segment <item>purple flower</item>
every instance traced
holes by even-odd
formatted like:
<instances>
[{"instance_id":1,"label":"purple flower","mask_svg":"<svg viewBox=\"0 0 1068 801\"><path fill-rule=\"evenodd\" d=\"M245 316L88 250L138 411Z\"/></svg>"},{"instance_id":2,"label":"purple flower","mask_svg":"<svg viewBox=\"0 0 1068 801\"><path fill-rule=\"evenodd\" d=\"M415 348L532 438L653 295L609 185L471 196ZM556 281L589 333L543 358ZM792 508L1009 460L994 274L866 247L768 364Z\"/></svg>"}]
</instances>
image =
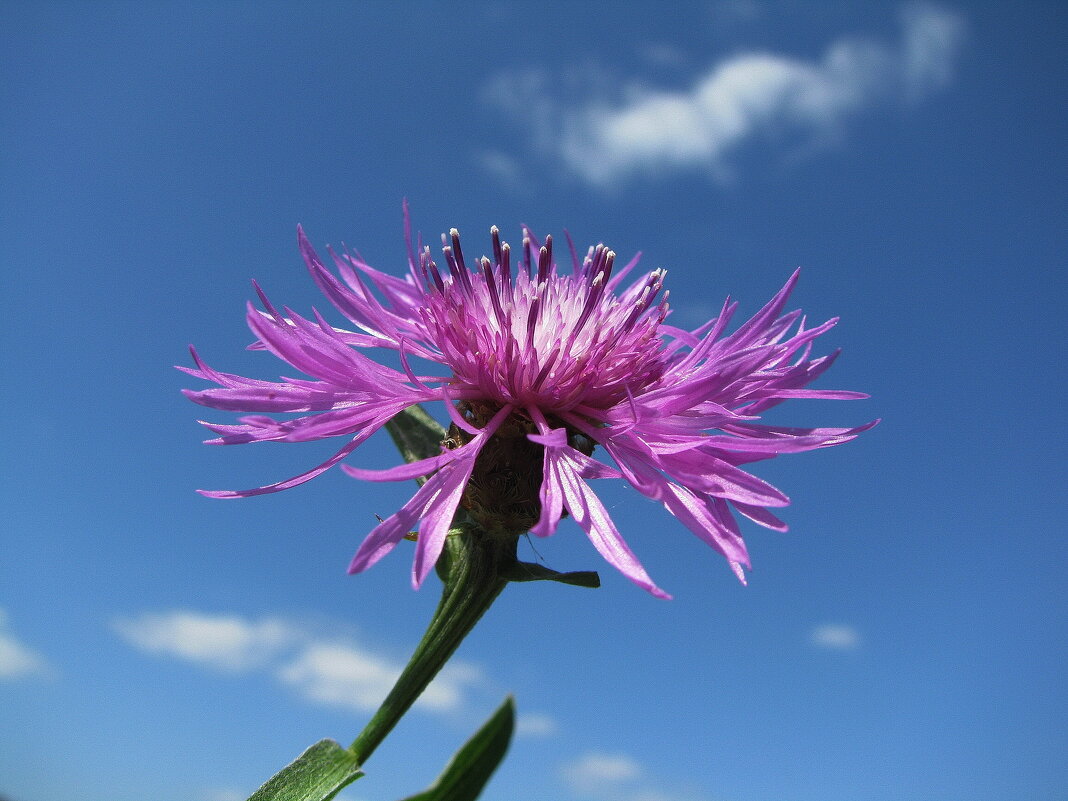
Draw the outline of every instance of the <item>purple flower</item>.
<instances>
[{"instance_id":1,"label":"purple flower","mask_svg":"<svg viewBox=\"0 0 1068 801\"><path fill-rule=\"evenodd\" d=\"M741 581L750 561L733 512L779 532L787 528L769 509L789 504L786 495L742 468L750 462L845 443L878 421L854 428L791 428L759 424L760 413L790 398L856 399L863 393L804 388L828 368L838 353L810 359L813 342L837 320L808 329L800 311L782 312L798 273L757 313L729 334L726 329L738 305L728 299L717 317L692 332L667 325L668 297L661 269L624 283L639 257L617 270L615 253L599 244L579 259L569 238L572 271L558 271L550 237L541 245L527 228L517 259L492 228L492 256L466 263L456 229L442 239L446 271L440 270L427 246L414 251L405 207L409 274L399 279L372 268L356 255L330 253L340 279L328 271L298 227L299 248L319 289L357 330L334 328L315 311L313 320L275 308L256 285L264 311L249 305L248 324L259 340L251 347L265 349L309 377L266 381L217 372L192 351L196 369L180 368L221 387L184 393L199 404L227 411L298 414L283 421L257 413L233 425L205 423L220 444L349 438L337 453L321 465L284 481L245 491L201 491L215 498L246 497L291 488L320 474L341 461L396 414L414 404L441 400L453 423L439 455L381 472L341 466L348 475L368 481L397 481L429 476L409 502L371 531L353 558L349 572L360 572L378 561L419 524L412 583L418 587L437 561L456 511L461 505L486 531L514 537L528 530L541 537L553 534L565 513L575 519L604 558L637 585L659 597L669 597L648 577L587 480L619 477L661 505L726 558ZM382 365L363 354L374 347L397 351L401 370ZM410 356L442 365L441 375L416 375ZM599 445L615 464L611 466L591 458Z\"/></svg>"}]
</instances>

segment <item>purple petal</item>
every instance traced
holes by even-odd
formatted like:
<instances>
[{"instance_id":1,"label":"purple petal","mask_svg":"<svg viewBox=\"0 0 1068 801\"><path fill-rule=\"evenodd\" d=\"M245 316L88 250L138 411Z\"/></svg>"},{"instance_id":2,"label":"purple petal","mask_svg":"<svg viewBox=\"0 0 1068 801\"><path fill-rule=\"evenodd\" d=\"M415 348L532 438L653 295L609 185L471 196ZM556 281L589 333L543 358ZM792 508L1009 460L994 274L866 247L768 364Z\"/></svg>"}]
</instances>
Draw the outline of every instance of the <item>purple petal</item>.
<instances>
[{"instance_id":1,"label":"purple petal","mask_svg":"<svg viewBox=\"0 0 1068 801\"><path fill-rule=\"evenodd\" d=\"M368 426L329 459L313 469L288 479L261 487L242 491L218 491L196 490L201 494L207 497L222 499L249 497L276 492L296 486L318 476L343 459L360 444L389 420L391 416L381 418Z\"/></svg>"},{"instance_id":2,"label":"purple petal","mask_svg":"<svg viewBox=\"0 0 1068 801\"><path fill-rule=\"evenodd\" d=\"M703 499L686 488L673 483L667 483L668 492L663 497L664 504L668 510L696 535L732 562L737 562L749 568L750 564L748 552L733 520L728 514L715 506L715 499Z\"/></svg>"},{"instance_id":3,"label":"purple petal","mask_svg":"<svg viewBox=\"0 0 1068 801\"><path fill-rule=\"evenodd\" d=\"M787 524L779 519L773 514L766 509L759 507L732 501L732 505L743 515L754 522L769 529L781 532L787 532L788 528Z\"/></svg>"},{"instance_id":4,"label":"purple petal","mask_svg":"<svg viewBox=\"0 0 1068 801\"><path fill-rule=\"evenodd\" d=\"M474 448L469 455L446 466L436 476L442 476L441 489L428 507L420 529L412 572L413 587L418 589L438 560L464 489L470 477L478 451Z\"/></svg>"},{"instance_id":5,"label":"purple petal","mask_svg":"<svg viewBox=\"0 0 1068 801\"><path fill-rule=\"evenodd\" d=\"M578 471L566 454L561 454L556 461L555 479L559 482L555 489L560 492L570 514L585 532L593 545L609 563L635 584L660 599L668 599L672 597L654 584L637 558L629 548L616 528L607 511L597 496L581 479Z\"/></svg>"}]
</instances>

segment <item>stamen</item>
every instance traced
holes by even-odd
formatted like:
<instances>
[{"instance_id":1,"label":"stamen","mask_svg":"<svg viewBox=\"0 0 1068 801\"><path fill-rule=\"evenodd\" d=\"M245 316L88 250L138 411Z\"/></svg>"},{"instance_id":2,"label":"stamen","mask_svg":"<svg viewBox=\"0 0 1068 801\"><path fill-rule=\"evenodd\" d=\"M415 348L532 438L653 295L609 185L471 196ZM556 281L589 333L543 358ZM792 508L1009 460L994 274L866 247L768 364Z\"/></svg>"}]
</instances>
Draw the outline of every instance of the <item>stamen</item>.
<instances>
[{"instance_id":1,"label":"stamen","mask_svg":"<svg viewBox=\"0 0 1068 801\"><path fill-rule=\"evenodd\" d=\"M549 279L549 263L551 256L549 247L552 243L552 239L546 238L546 244L542 246L537 255L537 281L539 285L546 283Z\"/></svg>"},{"instance_id":2,"label":"stamen","mask_svg":"<svg viewBox=\"0 0 1068 801\"><path fill-rule=\"evenodd\" d=\"M535 286L533 296L528 311L527 324L526 328L527 336L527 342L526 344L528 349L533 346L534 336L534 332L538 319L540 307L540 297L545 289L545 283L539 283Z\"/></svg>"},{"instance_id":3,"label":"stamen","mask_svg":"<svg viewBox=\"0 0 1068 801\"><path fill-rule=\"evenodd\" d=\"M424 273L424 280L429 288L429 281L426 277L428 272L439 292L443 294L445 289L444 283L436 264L430 256L430 249L428 244L420 254L420 265Z\"/></svg>"},{"instance_id":4,"label":"stamen","mask_svg":"<svg viewBox=\"0 0 1068 801\"><path fill-rule=\"evenodd\" d=\"M645 310L648 306L651 288L648 284L642 291L635 303L631 313L623 324L623 328L629 330Z\"/></svg>"},{"instance_id":5,"label":"stamen","mask_svg":"<svg viewBox=\"0 0 1068 801\"><path fill-rule=\"evenodd\" d=\"M495 264L500 264L502 259L501 244L499 236L499 229L495 224L490 230L492 240L494 259Z\"/></svg>"},{"instance_id":6,"label":"stamen","mask_svg":"<svg viewBox=\"0 0 1068 801\"><path fill-rule=\"evenodd\" d=\"M669 311L669 302L670 290L664 293L658 308L658 313L657 326L659 326L665 319Z\"/></svg>"},{"instance_id":7,"label":"stamen","mask_svg":"<svg viewBox=\"0 0 1068 801\"><path fill-rule=\"evenodd\" d=\"M537 392L544 381L548 376L552 367L555 363L561 352L559 344L551 353L531 385L531 390Z\"/></svg>"},{"instance_id":8,"label":"stamen","mask_svg":"<svg viewBox=\"0 0 1068 801\"><path fill-rule=\"evenodd\" d=\"M482 269L485 276L491 303L497 321L502 333L508 330L505 315L501 305L493 275L493 266L488 258L482 256L481 263Z\"/></svg>"},{"instance_id":9,"label":"stamen","mask_svg":"<svg viewBox=\"0 0 1068 801\"><path fill-rule=\"evenodd\" d=\"M581 315L569 339L568 348L573 344L577 335L599 304L607 282L607 278L610 273L615 256L614 251L608 250L604 262L603 270L597 273L591 284L591 290L587 296Z\"/></svg>"},{"instance_id":10,"label":"stamen","mask_svg":"<svg viewBox=\"0 0 1068 801\"><path fill-rule=\"evenodd\" d=\"M509 294L511 290L510 286L511 282L510 251L510 246L507 242L503 242L501 249L501 254L500 265L502 284L509 287Z\"/></svg>"},{"instance_id":11,"label":"stamen","mask_svg":"<svg viewBox=\"0 0 1068 801\"><path fill-rule=\"evenodd\" d=\"M546 282L548 278L552 261L552 238L550 234L546 239L545 245L542 246L539 252L538 271L538 283L542 284Z\"/></svg>"},{"instance_id":12,"label":"stamen","mask_svg":"<svg viewBox=\"0 0 1068 801\"><path fill-rule=\"evenodd\" d=\"M454 283L460 286L469 297L471 293L470 279L466 267L462 262L462 253L459 261L456 257L456 251L446 243L447 241L443 234L442 238L443 244L443 252L447 260L450 272L454 279ZM453 241L458 244L458 236ZM457 229L452 229L454 233Z\"/></svg>"},{"instance_id":13,"label":"stamen","mask_svg":"<svg viewBox=\"0 0 1068 801\"><path fill-rule=\"evenodd\" d=\"M605 258L603 270L606 283L610 279L612 272L616 255L614 251L606 248L605 254Z\"/></svg>"},{"instance_id":14,"label":"stamen","mask_svg":"<svg viewBox=\"0 0 1068 801\"><path fill-rule=\"evenodd\" d=\"M449 230L454 254L457 262L461 269L465 270L467 269L464 261L461 249L458 229L454 228Z\"/></svg>"}]
</instances>

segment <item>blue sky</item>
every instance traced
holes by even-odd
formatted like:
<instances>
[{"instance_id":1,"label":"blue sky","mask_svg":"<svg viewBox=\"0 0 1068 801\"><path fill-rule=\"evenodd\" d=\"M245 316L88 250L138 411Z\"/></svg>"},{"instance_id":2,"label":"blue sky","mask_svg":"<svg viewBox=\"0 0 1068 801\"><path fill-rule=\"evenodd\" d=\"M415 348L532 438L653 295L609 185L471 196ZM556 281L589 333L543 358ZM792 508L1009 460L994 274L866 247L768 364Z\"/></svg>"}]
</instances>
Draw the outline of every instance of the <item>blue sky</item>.
<instances>
[{"instance_id":1,"label":"blue sky","mask_svg":"<svg viewBox=\"0 0 1068 801\"><path fill-rule=\"evenodd\" d=\"M844 801L1065 798L1067 735L1064 466L1066 188L1068 173L1064 5L706 2L667 12L661 4L483 4L3 3L0 43L0 243L6 378L0 633L0 790L14 801L238 801L316 738L352 739L414 644L437 598L433 583L413 593L401 549L360 577L344 571L363 534L411 495L410 485L362 486L336 470L294 491L232 503L201 498L194 488L244 488L283 478L325 459L331 443L208 449L177 370L191 342L219 369L274 379L280 363L249 351L243 306L255 277L279 304L325 311L294 246L298 222L317 246L346 243L383 270L403 269L402 197L427 238L456 225L477 253L492 223L515 240L521 224L643 255L646 267L667 267L677 323L695 327L730 294L753 312L801 265L795 303L814 319L843 318L821 342L845 352L821 386L869 391L867 402L798 402L775 417L794 426L885 422L850 445L764 463L758 473L791 495L787 534L744 528L755 566L744 588L721 560L654 504L608 482L597 488L649 572L676 600L657 602L605 566L573 524L523 554L561 570L600 569L601 590L523 584L507 589L431 692L371 760L345 801L389 801L417 791L509 691L517 696L521 730L486 799L593 801ZM396 460L385 437L371 440L349 461L377 468Z\"/></svg>"}]
</instances>

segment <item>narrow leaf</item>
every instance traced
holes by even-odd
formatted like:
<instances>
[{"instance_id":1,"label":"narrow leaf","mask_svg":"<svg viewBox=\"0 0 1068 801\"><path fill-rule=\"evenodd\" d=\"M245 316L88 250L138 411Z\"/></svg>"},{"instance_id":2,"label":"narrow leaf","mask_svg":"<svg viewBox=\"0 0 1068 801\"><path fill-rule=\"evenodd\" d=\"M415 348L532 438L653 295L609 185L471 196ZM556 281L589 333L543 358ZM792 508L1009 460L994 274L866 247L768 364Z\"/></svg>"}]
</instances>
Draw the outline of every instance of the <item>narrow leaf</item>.
<instances>
[{"instance_id":1,"label":"narrow leaf","mask_svg":"<svg viewBox=\"0 0 1068 801\"><path fill-rule=\"evenodd\" d=\"M447 434L444 428L418 405L414 405L402 411L387 422L386 427L403 458L409 463L436 456L442 452L441 445ZM425 477L416 480L421 484L427 481Z\"/></svg>"},{"instance_id":2,"label":"narrow leaf","mask_svg":"<svg viewBox=\"0 0 1068 801\"><path fill-rule=\"evenodd\" d=\"M294 761L271 778L250 797L247 801L331 801L339 791L363 774L353 753L344 749L336 741L324 739L311 746Z\"/></svg>"},{"instance_id":3,"label":"narrow leaf","mask_svg":"<svg viewBox=\"0 0 1068 801\"><path fill-rule=\"evenodd\" d=\"M475 801L503 758L508 748L514 727L514 701L510 696L479 731L457 752L433 785L422 793L409 797L404 801Z\"/></svg>"},{"instance_id":4,"label":"narrow leaf","mask_svg":"<svg viewBox=\"0 0 1068 801\"><path fill-rule=\"evenodd\" d=\"M510 581L519 582L549 580L571 585L592 588L600 588L600 582L598 573L594 571L581 571L562 573L535 563L517 561L501 570L500 576Z\"/></svg>"}]
</instances>

